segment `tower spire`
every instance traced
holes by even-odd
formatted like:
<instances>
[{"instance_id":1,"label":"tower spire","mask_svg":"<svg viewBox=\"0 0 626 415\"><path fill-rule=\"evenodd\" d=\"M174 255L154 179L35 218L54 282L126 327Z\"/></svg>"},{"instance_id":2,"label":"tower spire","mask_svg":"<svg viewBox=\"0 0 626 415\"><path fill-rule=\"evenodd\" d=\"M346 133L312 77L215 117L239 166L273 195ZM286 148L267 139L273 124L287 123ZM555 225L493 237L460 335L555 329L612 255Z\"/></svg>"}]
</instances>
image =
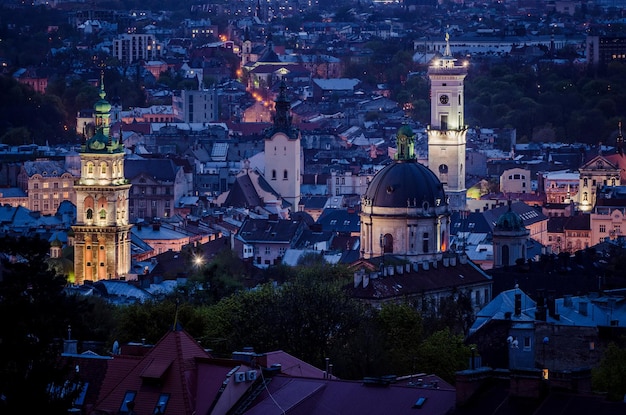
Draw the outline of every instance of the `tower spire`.
<instances>
[{"instance_id":1,"label":"tower spire","mask_svg":"<svg viewBox=\"0 0 626 415\"><path fill-rule=\"evenodd\" d=\"M278 97L275 102L275 106L276 112L274 116L274 127L277 129L282 129L286 130L290 129L291 125L292 118L289 112L290 108L291 108L289 100L286 93L287 87L285 81L281 80Z\"/></svg>"}]
</instances>

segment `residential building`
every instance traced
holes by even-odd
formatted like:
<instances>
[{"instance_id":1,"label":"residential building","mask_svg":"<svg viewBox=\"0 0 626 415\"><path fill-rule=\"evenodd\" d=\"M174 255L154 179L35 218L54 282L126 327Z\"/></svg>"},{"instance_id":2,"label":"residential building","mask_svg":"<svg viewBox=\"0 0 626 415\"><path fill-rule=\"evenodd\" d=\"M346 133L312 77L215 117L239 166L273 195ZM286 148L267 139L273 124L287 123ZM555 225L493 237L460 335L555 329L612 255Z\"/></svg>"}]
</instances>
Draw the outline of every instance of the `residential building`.
<instances>
[{"instance_id":1,"label":"residential building","mask_svg":"<svg viewBox=\"0 0 626 415\"><path fill-rule=\"evenodd\" d=\"M29 204L28 197L26 193L20 188L0 188L0 206L8 205L12 207L16 207L20 206L23 207L28 208Z\"/></svg>"},{"instance_id":2,"label":"residential building","mask_svg":"<svg viewBox=\"0 0 626 415\"><path fill-rule=\"evenodd\" d=\"M129 220L134 221L141 218L150 221L154 218L166 218L172 216L178 200L183 196L188 195L190 190L183 166L177 166L172 159L153 159L129 158L126 162L126 177L133 186L129 201Z\"/></svg>"},{"instance_id":3,"label":"residential building","mask_svg":"<svg viewBox=\"0 0 626 415\"><path fill-rule=\"evenodd\" d=\"M157 40L155 36L151 34L122 34L113 40L112 55L120 61L124 65L130 65L142 61L157 61L162 54L162 46Z\"/></svg>"},{"instance_id":4,"label":"residential building","mask_svg":"<svg viewBox=\"0 0 626 415\"><path fill-rule=\"evenodd\" d=\"M364 194L374 174L373 173L365 174L354 174L350 171L338 171L331 168L331 177L329 177L327 186L329 194L334 196L349 195L360 195Z\"/></svg>"},{"instance_id":5,"label":"residential building","mask_svg":"<svg viewBox=\"0 0 626 415\"><path fill-rule=\"evenodd\" d=\"M579 172L561 171L556 172L548 172L542 173L543 190L546 196L546 203L553 204L568 204L572 201L577 201L579 197L578 192L579 192L580 176Z\"/></svg>"},{"instance_id":6,"label":"residential building","mask_svg":"<svg viewBox=\"0 0 626 415\"><path fill-rule=\"evenodd\" d=\"M505 170L500 177L500 192L507 193L528 193L532 192L531 185L531 173L529 169L516 168Z\"/></svg>"},{"instance_id":7,"label":"residential building","mask_svg":"<svg viewBox=\"0 0 626 415\"><path fill-rule=\"evenodd\" d=\"M296 246L305 228L304 222L297 220L280 219L273 217L269 219L259 219L249 218L245 219L239 230L232 240L231 247L237 253L240 258L250 261L256 266L260 268L266 268L280 263L282 258L287 250Z\"/></svg>"},{"instance_id":8,"label":"residential building","mask_svg":"<svg viewBox=\"0 0 626 415\"><path fill-rule=\"evenodd\" d=\"M173 116L178 122L191 123L208 123L218 121L218 97L216 88L211 89L191 90L181 90L176 92L172 97L172 102Z\"/></svg>"},{"instance_id":9,"label":"residential building","mask_svg":"<svg viewBox=\"0 0 626 415\"><path fill-rule=\"evenodd\" d=\"M78 177L67 170L65 161L41 160L26 161L21 168L17 178L18 182L18 187L25 192L28 198L27 208L33 211L40 212L45 215L54 215L62 201L69 200L76 205L76 195L74 187L74 182Z\"/></svg>"},{"instance_id":10,"label":"residential building","mask_svg":"<svg viewBox=\"0 0 626 415\"><path fill-rule=\"evenodd\" d=\"M134 236L138 237L144 242L148 244L153 250L146 255L136 257L137 260L141 261L146 259L169 251L180 252L184 246L198 243L203 244L208 242L213 237L208 233L192 233L183 228L169 224L156 221L152 223L136 223L131 232Z\"/></svg>"}]
</instances>

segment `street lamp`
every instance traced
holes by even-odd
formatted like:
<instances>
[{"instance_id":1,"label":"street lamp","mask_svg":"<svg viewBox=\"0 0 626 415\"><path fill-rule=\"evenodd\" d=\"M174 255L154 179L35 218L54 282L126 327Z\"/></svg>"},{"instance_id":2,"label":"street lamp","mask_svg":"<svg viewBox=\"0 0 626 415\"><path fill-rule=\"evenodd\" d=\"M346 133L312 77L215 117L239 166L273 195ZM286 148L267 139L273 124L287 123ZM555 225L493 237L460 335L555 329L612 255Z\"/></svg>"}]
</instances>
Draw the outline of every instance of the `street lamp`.
<instances>
[{"instance_id":1,"label":"street lamp","mask_svg":"<svg viewBox=\"0 0 626 415\"><path fill-rule=\"evenodd\" d=\"M195 254L193 258L193 262L196 267L199 268L204 264L204 258L202 255L198 254Z\"/></svg>"}]
</instances>

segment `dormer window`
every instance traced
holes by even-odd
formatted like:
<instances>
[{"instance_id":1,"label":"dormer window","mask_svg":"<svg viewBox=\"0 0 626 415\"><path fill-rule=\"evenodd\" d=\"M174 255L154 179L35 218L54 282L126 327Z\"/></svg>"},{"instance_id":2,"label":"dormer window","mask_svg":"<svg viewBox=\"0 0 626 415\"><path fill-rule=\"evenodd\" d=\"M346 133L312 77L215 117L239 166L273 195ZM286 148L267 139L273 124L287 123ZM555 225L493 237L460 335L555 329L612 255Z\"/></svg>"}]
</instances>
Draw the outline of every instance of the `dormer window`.
<instances>
[{"instance_id":1,"label":"dormer window","mask_svg":"<svg viewBox=\"0 0 626 415\"><path fill-rule=\"evenodd\" d=\"M156 414L164 414L169 400L170 395L166 393L165 394L161 394L158 400L153 413Z\"/></svg>"},{"instance_id":2,"label":"dormer window","mask_svg":"<svg viewBox=\"0 0 626 415\"><path fill-rule=\"evenodd\" d=\"M131 412L134 408L134 400L136 396L136 391L127 391L125 394L119 410L120 415L121 414L130 414Z\"/></svg>"}]
</instances>

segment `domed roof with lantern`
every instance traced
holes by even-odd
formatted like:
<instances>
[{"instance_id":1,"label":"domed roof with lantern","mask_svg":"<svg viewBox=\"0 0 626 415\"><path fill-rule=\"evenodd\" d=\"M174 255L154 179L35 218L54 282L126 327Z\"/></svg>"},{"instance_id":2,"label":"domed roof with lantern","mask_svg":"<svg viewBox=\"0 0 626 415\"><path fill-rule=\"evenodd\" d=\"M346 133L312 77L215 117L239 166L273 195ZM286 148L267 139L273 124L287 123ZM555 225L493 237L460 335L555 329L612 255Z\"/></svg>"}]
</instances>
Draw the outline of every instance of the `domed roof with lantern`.
<instances>
[{"instance_id":1,"label":"domed roof with lantern","mask_svg":"<svg viewBox=\"0 0 626 415\"><path fill-rule=\"evenodd\" d=\"M369 206L391 208L412 206L423 208L426 212L431 207L439 207L448 205L443 185L431 170L417 162L414 152L414 134L410 126L404 125L397 131L397 160L384 168L375 175L362 198L363 206Z\"/></svg>"},{"instance_id":2,"label":"domed roof with lantern","mask_svg":"<svg viewBox=\"0 0 626 415\"><path fill-rule=\"evenodd\" d=\"M494 230L497 231L514 232L525 231L526 229L523 223L523 221L519 214L513 211L511 207L512 205L510 200L508 206L509 206L508 211L501 215L498 219L495 226Z\"/></svg>"}]
</instances>

